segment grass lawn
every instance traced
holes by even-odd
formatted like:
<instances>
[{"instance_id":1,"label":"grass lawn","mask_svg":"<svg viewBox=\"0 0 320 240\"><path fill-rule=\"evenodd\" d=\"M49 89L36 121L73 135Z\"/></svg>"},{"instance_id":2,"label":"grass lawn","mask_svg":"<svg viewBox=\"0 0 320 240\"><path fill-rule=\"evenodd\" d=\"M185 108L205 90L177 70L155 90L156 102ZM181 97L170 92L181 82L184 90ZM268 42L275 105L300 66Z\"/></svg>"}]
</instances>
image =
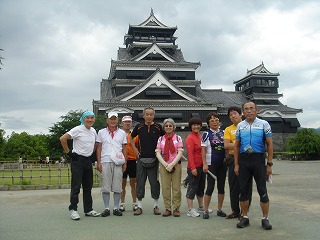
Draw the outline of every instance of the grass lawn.
<instances>
[{"instance_id":1,"label":"grass lawn","mask_svg":"<svg viewBox=\"0 0 320 240\"><path fill-rule=\"evenodd\" d=\"M70 165L66 164L59 166L59 164L53 164L47 165L43 164L41 165L35 165L31 164L23 167L18 165L10 169L3 166L2 165L0 175L1 179L0 181L0 185L10 186L17 185L62 185L71 183L71 174ZM100 176L98 171L97 171L94 166L93 170L94 178L94 183L100 183Z\"/></svg>"}]
</instances>

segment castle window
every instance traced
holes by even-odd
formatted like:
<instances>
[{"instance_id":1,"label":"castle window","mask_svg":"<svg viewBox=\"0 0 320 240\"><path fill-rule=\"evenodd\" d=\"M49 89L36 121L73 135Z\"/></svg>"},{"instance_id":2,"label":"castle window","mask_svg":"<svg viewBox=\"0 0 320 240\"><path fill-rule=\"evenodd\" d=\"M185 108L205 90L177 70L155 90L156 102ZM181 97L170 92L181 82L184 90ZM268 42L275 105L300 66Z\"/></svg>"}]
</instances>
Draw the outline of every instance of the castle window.
<instances>
[{"instance_id":1,"label":"castle window","mask_svg":"<svg viewBox=\"0 0 320 240\"><path fill-rule=\"evenodd\" d=\"M268 86L275 86L275 81L273 80L268 80Z\"/></svg>"},{"instance_id":2,"label":"castle window","mask_svg":"<svg viewBox=\"0 0 320 240\"><path fill-rule=\"evenodd\" d=\"M180 72L172 72L168 75L170 75L170 79L186 79L186 73Z\"/></svg>"},{"instance_id":3,"label":"castle window","mask_svg":"<svg viewBox=\"0 0 320 240\"><path fill-rule=\"evenodd\" d=\"M145 92L146 96L171 96L171 91L165 90L148 90Z\"/></svg>"},{"instance_id":4,"label":"castle window","mask_svg":"<svg viewBox=\"0 0 320 240\"><path fill-rule=\"evenodd\" d=\"M257 85L260 86L262 85L261 79L257 79L259 80L256 80Z\"/></svg>"},{"instance_id":5,"label":"castle window","mask_svg":"<svg viewBox=\"0 0 320 240\"><path fill-rule=\"evenodd\" d=\"M144 76L143 72L128 72L126 73L127 79L143 79L144 77Z\"/></svg>"}]
</instances>

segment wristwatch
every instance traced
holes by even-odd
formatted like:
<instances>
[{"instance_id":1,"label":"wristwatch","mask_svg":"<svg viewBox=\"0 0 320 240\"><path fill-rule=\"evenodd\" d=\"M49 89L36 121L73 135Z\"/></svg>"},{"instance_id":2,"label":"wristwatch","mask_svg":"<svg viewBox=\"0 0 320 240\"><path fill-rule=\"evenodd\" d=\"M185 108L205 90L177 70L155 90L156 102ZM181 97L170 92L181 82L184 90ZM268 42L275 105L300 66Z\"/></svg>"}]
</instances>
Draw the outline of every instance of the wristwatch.
<instances>
[{"instance_id":1,"label":"wristwatch","mask_svg":"<svg viewBox=\"0 0 320 240\"><path fill-rule=\"evenodd\" d=\"M273 163L271 162L267 162L267 165L271 167L272 165L273 167Z\"/></svg>"}]
</instances>

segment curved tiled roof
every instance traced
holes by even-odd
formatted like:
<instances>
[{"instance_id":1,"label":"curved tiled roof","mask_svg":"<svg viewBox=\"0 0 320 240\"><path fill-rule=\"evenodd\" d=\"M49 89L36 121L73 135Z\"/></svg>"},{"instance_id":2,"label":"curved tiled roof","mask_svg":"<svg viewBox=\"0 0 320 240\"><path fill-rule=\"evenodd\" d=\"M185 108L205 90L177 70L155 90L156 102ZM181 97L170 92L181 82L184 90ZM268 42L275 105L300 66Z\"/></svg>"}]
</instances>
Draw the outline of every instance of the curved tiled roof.
<instances>
[{"instance_id":1,"label":"curved tiled roof","mask_svg":"<svg viewBox=\"0 0 320 240\"><path fill-rule=\"evenodd\" d=\"M196 97L180 88L171 81L170 81L164 76L158 68L149 78L145 80L141 83L129 91L124 94L121 95L114 98L112 99L115 101L120 101L124 98L129 96L137 92L146 85L149 81L151 79L158 73L159 73L177 89L182 93L198 102L203 102L203 99ZM163 101L162 99L161 101Z\"/></svg>"},{"instance_id":2,"label":"curved tiled roof","mask_svg":"<svg viewBox=\"0 0 320 240\"><path fill-rule=\"evenodd\" d=\"M143 51L137 55L131 58L130 60L133 61L137 59L147 53L151 48L155 47L155 49L159 49L161 52L161 54L163 54L165 58L170 58L177 62L179 61L179 60L175 58L176 57L170 55L166 52L162 50L162 48L156 43L154 43L152 44Z\"/></svg>"},{"instance_id":3,"label":"curved tiled roof","mask_svg":"<svg viewBox=\"0 0 320 240\"><path fill-rule=\"evenodd\" d=\"M246 79L250 76L278 76L281 74L277 73L272 73L268 70L267 70L262 62L260 65L250 70L247 70L247 71L246 75L242 78L233 82L234 84L239 83L245 79Z\"/></svg>"},{"instance_id":4,"label":"curved tiled roof","mask_svg":"<svg viewBox=\"0 0 320 240\"><path fill-rule=\"evenodd\" d=\"M175 59L179 62L185 62L185 60L182 52L180 48L179 50L176 45L169 45L163 46L158 44L158 45L160 49L165 48L170 48L175 49L174 54L169 56ZM129 53L132 47L129 47L132 45L130 44L131 45L127 48L120 48L118 49L118 53L117 60L120 61L128 61L134 57ZM147 49L149 49L152 45L151 43L150 46L146 44L145 45L139 44L135 44L134 47L143 47ZM145 52L145 51L146 50L142 51Z\"/></svg>"},{"instance_id":5,"label":"curved tiled roof","mask_svg":"<svg viewBox=\"0 0 320 240\"><path fill-rule=\"evenodd\" d=\"M237 106L241 107L243 103L244 103L250 99L243 93L238 91L224 91L221 89L202 89L203 95L207 100L207 101L211 101L214 103L221 103L222 107L224 108L228 108L232 106ZM302 109L300 109L292 108L282 104L279 100L277 105L258 105L260 112L265 112L263 111L269 110L278 111L285 114L302 112Z\"/></svg>"},{"instance_id":6,"label":"curved tiled roof","mask_svg":"<svg viewBox=\"0 0 320 240\"><path fill-rule=\"evenodd\" d=\"M162 68L191 68L196 69L201 65L200 62L196 63L192 62L181 61L177 62L161 61L137 61L139 62L133 61L129 61L125 60L121 61L111 60L111 64L109 76L109 79L111 79L115 76L116 66L129 67L143 67Z\"/></svg>"},{"instance_id":7,"label":"curved tiled roof","mask_svg":"<svg viewBox=\"0 0 320 240\"><path fill-rule=\"evenodd\" d=\"M203 89L204 96L209 100L213 102L218 102L222 104L223 106L227 108L235 105L240 106L241 106L243 102L247 101L246 95L240 92L232 92L224 91L221 89Z\"/></svg>"}]
</instances>

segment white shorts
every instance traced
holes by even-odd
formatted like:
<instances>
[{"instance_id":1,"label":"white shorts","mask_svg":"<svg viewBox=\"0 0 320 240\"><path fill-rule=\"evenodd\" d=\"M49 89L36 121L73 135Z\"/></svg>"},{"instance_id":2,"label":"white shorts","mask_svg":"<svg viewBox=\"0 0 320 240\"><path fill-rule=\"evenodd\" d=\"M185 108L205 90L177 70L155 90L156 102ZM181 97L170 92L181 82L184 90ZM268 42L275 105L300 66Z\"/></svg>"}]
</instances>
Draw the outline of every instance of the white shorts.
<instances>
[{"instance_id":1,"label":"white shorts","mask_svg":"<svg viewBox=\"0 0 320 240\"><path fill-rule=\"evenodd\" d=\"M123 173L121 164L120 166L115 165L112 161L107 163L102 163L101 183L101 191L107 193L112 192L121 193L122 191L122 179Z\"/></svg>"}]
</instances>

